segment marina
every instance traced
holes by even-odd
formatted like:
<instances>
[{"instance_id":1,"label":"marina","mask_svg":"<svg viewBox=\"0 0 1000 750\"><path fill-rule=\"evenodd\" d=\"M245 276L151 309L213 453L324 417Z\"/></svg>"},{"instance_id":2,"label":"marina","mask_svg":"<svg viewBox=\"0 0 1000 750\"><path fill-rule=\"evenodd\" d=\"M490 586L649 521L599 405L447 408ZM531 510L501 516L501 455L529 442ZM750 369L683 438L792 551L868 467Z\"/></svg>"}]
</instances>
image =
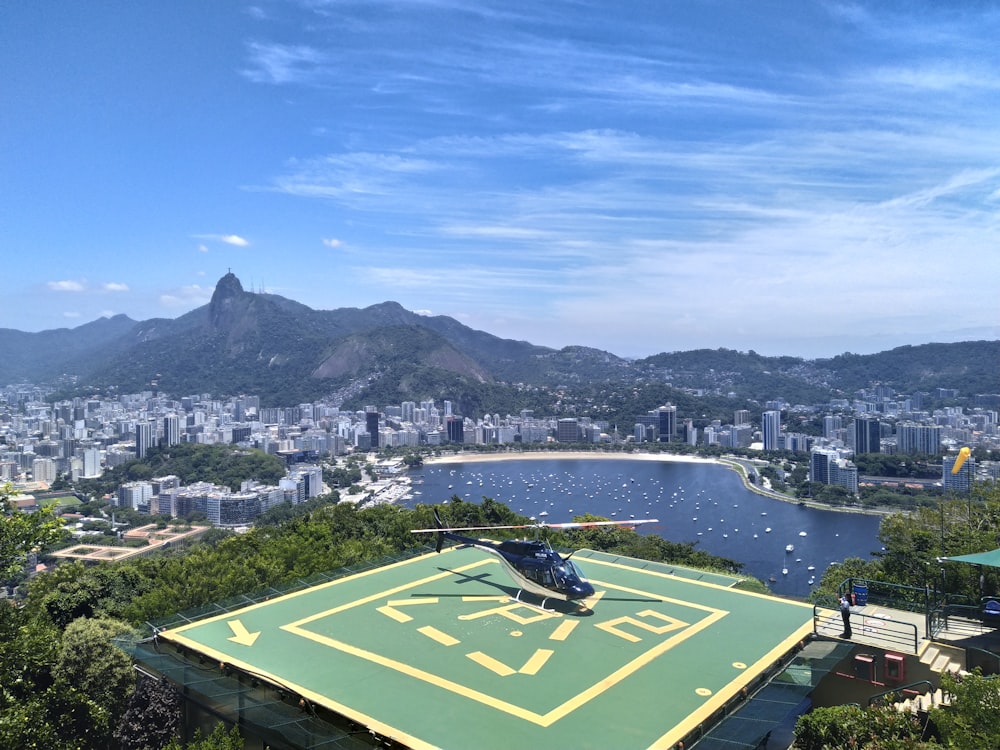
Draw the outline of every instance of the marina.
<instances>
[{"instance_id":1,"label":"marina","mask_svg":"<svg viewBox=\"0 0 1000 750\"><path fill-rule=\"evenodd\" d=\"M454 498L479 504L485 496L504 503L520 515L551 523L571 521L578 515L589 514L611 519L658 518L662 523L638 529L639 534L656 534L672 542L689 542L708 552L743 563L745 571L765 582L778 594L805 596L825 570L849 557L866 558L882 548L878 540L879 517L868 515L814 509L761 496L745 488L738 474L719 464L618 459L537 458L429 463L419 471L419 496L410 491L401 502L407 505L444 503Z\"/></svg>"}]
</instances>

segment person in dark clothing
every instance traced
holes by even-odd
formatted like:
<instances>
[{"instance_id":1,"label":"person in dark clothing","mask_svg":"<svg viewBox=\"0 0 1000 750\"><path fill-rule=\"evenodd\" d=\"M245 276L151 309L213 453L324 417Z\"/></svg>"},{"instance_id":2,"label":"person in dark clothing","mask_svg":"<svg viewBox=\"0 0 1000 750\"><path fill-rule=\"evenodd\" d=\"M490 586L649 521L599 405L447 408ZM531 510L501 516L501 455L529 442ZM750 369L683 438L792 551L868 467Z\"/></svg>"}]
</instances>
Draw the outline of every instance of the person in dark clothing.
<instances>
[{"instance_id":1,"label":"person in dark clothing","mask_svg":"<svg viewBox=\"0 0 1000 750\"><path fill-rule=\"evenodd\" d=\"M851 604L847 594L842 594L840 601L840 609L844 625L844 631L841 635L842 638L852 638L852 631L850 622L851 610L850 611Z\"/></svg>"}]
</instances>

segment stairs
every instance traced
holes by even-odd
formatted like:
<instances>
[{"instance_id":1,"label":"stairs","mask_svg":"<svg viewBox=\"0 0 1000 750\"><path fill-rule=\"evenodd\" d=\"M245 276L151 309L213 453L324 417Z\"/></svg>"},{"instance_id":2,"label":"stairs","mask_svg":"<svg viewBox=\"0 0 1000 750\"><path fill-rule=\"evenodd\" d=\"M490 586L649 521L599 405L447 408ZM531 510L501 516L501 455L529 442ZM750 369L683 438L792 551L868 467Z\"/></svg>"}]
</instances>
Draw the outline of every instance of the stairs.
<instances>
[{"instance_id":1,"label":"stairs","mask_svg":"<svg viewBox=\"0 0 1000 750\"><path fill-rule=\"evenodd\" d=\"M908 712L914 714L926 714L930 709L950 705L950 697L939 688L933 692L921 694L894 704L896 709L901 712Z\"/></svg>"},{"instance_id":2,"label":"stairs","mask_svg":"<svg viewBox=\"0 0 1000 750\"><path fill-rule=\"evenodd\" d=\"M929 666L931 670L940 674L947 672L964 673L964 650L959 648L940 643L929 643L920 656L919 661ZM898 711L921 715L925 715L930 709L950 705L950 696L939 688L934 691L916 695L895 703L895 707Z\"/></svg>"},{"instance_id":3,"label":"stairs","mask_svg":"<svg viewBox=\"0 0 1000 750\"><path fill-rule=\"evenodd\" d=\"M964 650L940 643L929 643L920 656L920 662L928 665L931 670L940 674L946 672L964 672Z\"/></svg>"}]
</instances>

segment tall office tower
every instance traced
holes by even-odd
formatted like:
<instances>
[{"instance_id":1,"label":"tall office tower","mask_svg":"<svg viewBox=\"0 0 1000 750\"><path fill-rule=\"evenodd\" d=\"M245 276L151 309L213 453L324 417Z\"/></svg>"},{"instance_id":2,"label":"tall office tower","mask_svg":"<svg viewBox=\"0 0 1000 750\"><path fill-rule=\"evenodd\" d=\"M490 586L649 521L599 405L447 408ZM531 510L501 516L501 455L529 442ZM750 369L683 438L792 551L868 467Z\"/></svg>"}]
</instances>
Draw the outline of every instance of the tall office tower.
<instances>
[{"instance_id":1,"label":"tall office tower","mask_svg":"<svg viewBox=\"0 0 1000 750\"><path fill-rule=\"evenodd\" d=\"M881 445L880 436L880 423L877 419L863 418L859 418L854 421L854 450L856 454L873 453L879 453Z\"/></svg>"},{"instance_id":2,"label":"tall office tower","mask_svg":"<svg viewBox=\"0 0 1000 750\"><path fill-rule=\"evenodd\" d=\"M375 449L379 447L379 415L377 411L366 411L365 417L366 419L366 429L370 437L370 448Z\"/></svg>"},{"instance_id":3,"label":"tall office tower","mask_svg":"<svg viewBox=\"0 0 1000 750\"><path fill-rule=\"evenodd\" d=\"M176 415L169 415L163 418L163 441L164 445L169 446L180 444L180 418Z\"/></svg>"},{"instance_id":4,"label":"tall office tower","mask_svg":"<svg viewBox=\"0 0 1000 750\"><path fill-rule=\"evenodd\" d=\"M837 433L842 427L842 418L838 415L828 415L823 417L824 438L831 439L836 437Z\"/></svg>"},{"instance_id":5,"label":"tall office tower","mask_svg":"<svg viewBox=\"0 0 1000 750\"><path fill-rule=\"evenodd\" d=\"M750 411L745 409L739 409L734 412L734 426L746 425L750 424Z\"/></svg>"},{"instance_id":6,"label":"tall office tower","mask_svg":"<svg viewBox=\"0 0 1000 750\"><path fill-rule=\"evenodd\" d=\"M676 433L676 406L670 404L658 408L654 412L658 418L658 442L668 442L672 441Z\"/></svg>"},{"instance_id":7,"label":"tall office tower","mask_svg":"<svg viewBox=\"0 0 1000 750\"><path fill-rule=\"evenodd\" d=\"M557 421L557 441L561 443L574 443L580 441L580 425L576 418L562 418Z\"/></svg>"},{"instance_id":8,"label":"tall office tower","mask_svg":"<svg viewBox=\"0 0 1000 750\"><path fill-rule=\"evenodd\" d=\"M147 422L137 422L135 426L136 438L135 446L136 448L136 457L141 458L145 457L150 449L155 445L155 427L153 423Z\"/></svg>"},{"instance_id":9,"label":"tall office tower","mask_svg":"<svg viewBox=\"0 0 1000 750\"><path fill-rule=\"evenodd\" d=\"M819 449L813 449L810 454L810 481L826 484L831 484L831 465L838 459L838 454L834 451Z\"/></svg>"},{"instance_id":10,"label":"tall office tower","mask_svg":"<svg viewBox=\"0 0 1000 750\"><path fill-rule=\"evenodd\" d=\"M448 441L454 443L464 444L464 421L462 417L453 415L445 418L446 432Z\"/></svg>"},{"instance_id":11,"label":"tall office tower","mask_svg":"<svg viewBox=\"0 0 1000 750\"><path fill-rule=\"evenodd\" d=\"M975 459L971 458L966 459L958 473L952 475L952 470L957 459L957 455L944 456L942 463L942 483L944 490L965 493L970 493L975 474Z\"/></svg>"},{"instance_id":12,"label":"tall office tower","mask_svg":"<svg viewBox=\"0 0 1000 750\"><path fill-rule=\"evenodd\" d=\"M762 413L762 437L764 450L777 450L780 448L781 424L781 411L769 410Z\"/></svg>"}]
</instances>

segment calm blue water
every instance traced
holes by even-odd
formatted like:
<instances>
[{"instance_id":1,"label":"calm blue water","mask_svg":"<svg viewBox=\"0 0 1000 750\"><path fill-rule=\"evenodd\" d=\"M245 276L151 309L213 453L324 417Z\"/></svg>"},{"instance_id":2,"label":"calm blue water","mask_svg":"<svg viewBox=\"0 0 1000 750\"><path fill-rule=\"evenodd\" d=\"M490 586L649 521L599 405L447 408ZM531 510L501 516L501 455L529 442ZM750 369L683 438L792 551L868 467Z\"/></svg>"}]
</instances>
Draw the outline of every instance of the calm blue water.
<instances>
[{"instance_id":1,"label":"calm blue water","mask_svg":"<svg viewBox=\"0 0 1000 750\"><path fill-rule=\"evenodd\" d=\"M638 460L556 458L432 464L425 466L407 505L440 503L454 495L478 504L485 496L507 504L518 513L551 523L573 520L573 516L589 513L617 520L657 518L661 523L639 528L640 533L655 533L673 542L695 542L700 549L744 563L745 571L769 583L776 594L803 596L809 593L811 575L818 580L830 564L851 557L867 558L882 547L877 538L880 519L875 516L814 510L760 496L746 489L737 473L718 465ZM784 551L789 543L795 547L792 553Z\"/></svg>"}]
</instances>

